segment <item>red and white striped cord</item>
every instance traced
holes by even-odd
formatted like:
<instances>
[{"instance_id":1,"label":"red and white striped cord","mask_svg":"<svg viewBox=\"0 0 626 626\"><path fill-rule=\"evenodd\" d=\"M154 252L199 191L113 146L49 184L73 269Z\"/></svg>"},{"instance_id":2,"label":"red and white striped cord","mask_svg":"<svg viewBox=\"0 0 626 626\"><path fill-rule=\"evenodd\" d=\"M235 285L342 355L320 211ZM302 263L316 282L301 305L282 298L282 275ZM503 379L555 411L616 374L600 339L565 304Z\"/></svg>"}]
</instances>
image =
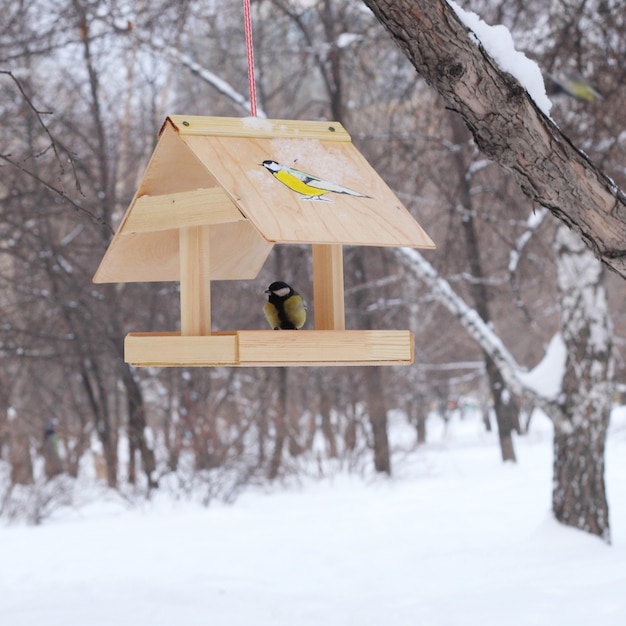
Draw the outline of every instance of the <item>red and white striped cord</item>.
<instances>
[{"instance_id":1,"label":"red and white striped cord","mask_svg":"<svg viewBox=\"0 0 626 626\"><path fill-rule=\"evenodd\" d=\"M250 0L243 0L244 12L246 49L247 53L248 74L248 78L250 98L250 113L252 117L257 117L257 103L255 78L254 59L251 15L250 4Z\"/></svg>"}]
</instances>

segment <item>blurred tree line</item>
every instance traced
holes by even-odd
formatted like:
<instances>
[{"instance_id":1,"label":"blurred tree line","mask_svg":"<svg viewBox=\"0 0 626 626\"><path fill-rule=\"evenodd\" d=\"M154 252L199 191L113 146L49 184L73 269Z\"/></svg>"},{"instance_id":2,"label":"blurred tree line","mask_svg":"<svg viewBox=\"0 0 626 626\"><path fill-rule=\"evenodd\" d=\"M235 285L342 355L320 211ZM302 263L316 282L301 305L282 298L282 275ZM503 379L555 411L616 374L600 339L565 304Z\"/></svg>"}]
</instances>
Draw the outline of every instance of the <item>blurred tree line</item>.
<instances>
[{"instance_id":1,"label":"blurred tree line","mask_svg":"<svg viewBox=\"0 0 626 626\"><path fill-rule=\"evenodd\" d=\"M0 475L0 505L8 502L16 486L36 486L58 475L75 477L87 463L111 488L132 485L143 494L172 479L180 490L201 486L207 497L231 497L244 485L297 473L315 457L322 472L333 464L393 472L387 424L391 411L403 410L424 442L426 415L432 410L446 411L464 393L480 400L487 428L498 428L503 460L516 460L512 432L523 432L533 408L511 394L496 367L392 250L351 248L344 250L347 328L410 328L416 335L416 363L408 368L133 369L122 361L123 339L127 331L175 330L179 315L177 284L94 285L90 280L128 204L156 142L156 134L167 113L227 116L248 115L240 101L217 88L208 71L247 98L247 70L242 6L228 0L187 0L179 3L105 0L4 1L0 17L0 359L0 459L7 471ZM467 130L417 74L364 4L356 0L259 0L252 5L259 105L271 118L330 119L343 123L357 146L439 246L427 259L504 341L520 364L536 366L559 325L554 218L531 219L536 209L500 169L480 154ZM461 3L490 22L509 26L519 48L539 63L553 96L552 118L620 186L625 187L626 115L624 108L626 20L619 2L572 0L554 2L482 0ZM214 329L263 328L263 289L274 279L286 279L312 300L309 250L298 246L276 248L256 280L213 284ZM623 382L624 291L622 278L605 275L612 317L616 380ZM563 87L574 75L589 80L595 96L569 95Z\"/></svg>"}]
</instances>

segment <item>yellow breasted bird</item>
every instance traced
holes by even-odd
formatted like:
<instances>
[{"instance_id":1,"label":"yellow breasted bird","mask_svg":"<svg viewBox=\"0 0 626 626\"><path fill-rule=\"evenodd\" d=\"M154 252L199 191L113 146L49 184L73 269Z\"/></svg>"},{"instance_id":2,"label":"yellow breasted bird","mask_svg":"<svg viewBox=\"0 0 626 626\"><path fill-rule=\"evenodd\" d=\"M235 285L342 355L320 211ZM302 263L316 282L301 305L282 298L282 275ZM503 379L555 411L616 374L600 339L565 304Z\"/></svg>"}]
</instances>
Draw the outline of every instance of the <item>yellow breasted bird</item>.
<instances>
[{"instance_id":1,"label":"yellow breasted bird","mask_svg":"<svg viewBox=\"0 0 626 626\"><path fill-rule=\"evenodd\" d=\"M324 180L316 176L281 164L272 160L265 160L261 165L265 167L274 177L290 189L304 196L303 200L313 200L327 202L332 201L322 196L330 192L364 198L370 198L370 196L357 192L332 182Z\"/></svg>"},{"instance_id":2,"label":"yellow breasted bird","mask_svg":"<svg viewBox=\"0 0 626 626\"><path fill-rule=\"evenodd\" d=\"M270 326L275 330L299 329L304 326L306 319L306 305L301 295L294 290L291 286L284 282L280 281L275 281L264 291L269 295L268 299L263 308L264 314Z\"/></svg>"},{"instance_id":3,"label":"yellow breasted bird","mask_svg":"<svg viewBox=\"0 0 626 626\"><path fill-rule=\"evenodd\" d=\"M592 102L603 99L601 95L590 81L580 74L575 72L568 72L558 77L552 75L548 75L546 83L546 91L549 96L556 95L563 93L577 100L581 101Z\"/></svg>"}]
</instances>

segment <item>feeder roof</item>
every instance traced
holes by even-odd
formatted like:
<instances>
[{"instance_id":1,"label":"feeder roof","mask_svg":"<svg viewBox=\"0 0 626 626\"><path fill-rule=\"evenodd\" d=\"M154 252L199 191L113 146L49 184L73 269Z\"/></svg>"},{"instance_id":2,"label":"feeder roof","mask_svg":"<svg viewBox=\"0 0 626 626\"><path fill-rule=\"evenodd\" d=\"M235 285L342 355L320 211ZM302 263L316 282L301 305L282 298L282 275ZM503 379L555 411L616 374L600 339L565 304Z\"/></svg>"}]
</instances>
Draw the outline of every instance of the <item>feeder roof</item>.
<instances>
[{"instance_id":1,"label":"feeder roof","mask_svg":"<svg viewBox=\"0 0 626 626\"><path fill-rule=\"evenodd\" d=\"M433 248L434 244L396 196L354 146L347 132L338 123L207 117L175 115L167 118L159 134L159 140L136 193L94 277L95 282L179 281L179 229L210 224L210 262L212 279L240 279L256 277L274 244L331 244ZM289 174L289 168L294 168L301 184L294 190L280 180Z\"/></svg>"}]
</instances>

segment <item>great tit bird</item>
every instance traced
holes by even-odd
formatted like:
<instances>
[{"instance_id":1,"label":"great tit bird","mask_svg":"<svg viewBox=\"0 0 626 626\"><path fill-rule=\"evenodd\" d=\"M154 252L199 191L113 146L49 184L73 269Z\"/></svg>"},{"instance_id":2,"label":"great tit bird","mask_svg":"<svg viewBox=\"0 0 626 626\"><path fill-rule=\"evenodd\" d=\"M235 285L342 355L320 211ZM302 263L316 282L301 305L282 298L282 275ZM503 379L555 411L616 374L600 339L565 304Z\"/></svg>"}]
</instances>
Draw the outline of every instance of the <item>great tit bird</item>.
<instances>
[{"instance_id":1,"label":"great tit bird","mask_svg":"<svg viewBox=\"0 0 626 626\"><path fill-rule=\"evenodd\" d=\"M270 326L275 330L299 329L304 326L306 319L306 305L301 295L294 290L291 286L281 281L275 281L264 291L269 295L268 299L263 308L264 314Z\"/></svg>"},{"instance_id":2,"label":"great tit bird","mask_svg":"<svg viewBox=\"0 0 626 626\"><path fill-rule=\"evenodd\" d=\"M332 201L322 196L330 192L364 198L370 198L370 196L357 192L332 182L326 181L318 177L284 165L272 160L265 160L261 165L265 167L274 177L290 189L304 196L303 200L313 200L327 202Z\"/></svg>"},{"instance_id":3,"label":"great tit bird","mask_svg":"<svg viewBox=\"0 0 626 626\"><path fill-rule=\"evenodd\" d=\"M557 78L553 75L549 75L546 87L548 95L557 95L561 93L565 93L571 97L581 101L591 102L602 99L602 95L598 92L592 83L580 74L573 72L568 72Z\"/></svg>"}]
</instances>

